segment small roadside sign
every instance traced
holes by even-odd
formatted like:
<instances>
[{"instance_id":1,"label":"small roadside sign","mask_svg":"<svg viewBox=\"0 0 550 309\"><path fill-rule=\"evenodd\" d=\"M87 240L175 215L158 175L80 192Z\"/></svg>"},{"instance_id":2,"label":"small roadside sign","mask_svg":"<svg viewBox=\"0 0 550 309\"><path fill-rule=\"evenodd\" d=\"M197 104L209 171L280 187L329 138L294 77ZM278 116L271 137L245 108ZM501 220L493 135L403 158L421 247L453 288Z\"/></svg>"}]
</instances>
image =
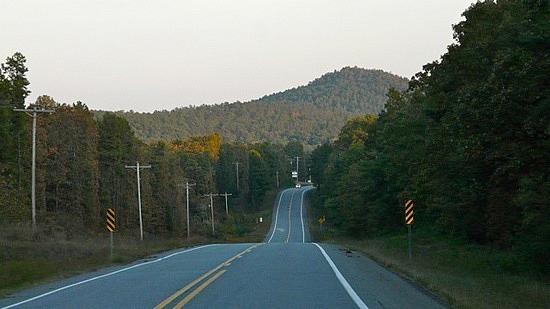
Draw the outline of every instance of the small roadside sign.
<instances>
[{"instance_id":1,"label":"small roadside sign","mask_svg":"<svg viewBox=\"0 0 550 309\"><path fill-rule=\"evenodd\" d=\"M405 204L405 222L407 225L411 225L413 223L414 219L414 209L413 211L414 204L412 200L408 200Z\"/></svg>"},{"instance_id":2,"label":"small roadside sign","mask_svg":"<svg viewBox=\"0 0 550 309\"><path fill-rule=\"evenodd\" d=\"M115 224L116 220L115 219L115 212L113 209L109 208L106 212L106 227L109 232L113 233L115 230L116 225Z\"/></svg>"},{"instance_id":3,"label":"small roadside sign","mask_svg":"<svg viewBox=\"0 0 550 309\"><path fill-rule=\"evenodd\" d=\"M414 220L414 204L412 200L408 200L405 204L405 222L408 228L408 235L409 249L408 256L409 254L409 259L412 259L412 224Z\"/></svg>"},{"instance_id":4,"label":"small roadside sign","mask_svg":"<svg viewBox=\"0 0 550 309\"><path fill-rule=\"evenodd\" d=\"M318 221L320 225L320 230L323 230L323 224L326 220L324 215L323 217L318 219Z\"/></svg>"},{"instance_id":5,"label":"small roadside sign","mask_svg":"<svg viewBox=\"0 0 550 309\"><path fill-rule=\"evenodd\" d=\"M106 212L106 227L107 229L110 233L110 256L111 260L113 259L114 245L113 235L115 230L116 225L115 212L112 208L108 208Z\"/></svg>"}]
</instances>

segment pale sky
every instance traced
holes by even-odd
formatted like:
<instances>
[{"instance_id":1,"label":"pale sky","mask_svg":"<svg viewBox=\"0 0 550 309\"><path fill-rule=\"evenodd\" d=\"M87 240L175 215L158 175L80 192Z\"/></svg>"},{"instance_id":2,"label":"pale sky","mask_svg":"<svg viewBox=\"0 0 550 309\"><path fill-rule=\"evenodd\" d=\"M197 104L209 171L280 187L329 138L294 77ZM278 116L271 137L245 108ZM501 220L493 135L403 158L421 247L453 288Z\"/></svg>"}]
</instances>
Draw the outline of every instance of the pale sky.
<instances>
[{"instance_id":1,"label":"pale sky","mask_svg":"<svg viewBox=\"0 0 550 309\"><path fill-rule=\"evenodd\" d=\"M91 109L149 112L185 106L239 101L244 102L306 84L324 74L348 66L382 70L409 78L421 70L423 65L438 59L452 42L452 25L463 20L462 14L475 0L247 0L190 1L176 0L0 0L0 64L17 51L26 56L31 92L26 103L33 103L39 95L48 95L61 103L84 102Z\"/></svg>"}]
</instances>

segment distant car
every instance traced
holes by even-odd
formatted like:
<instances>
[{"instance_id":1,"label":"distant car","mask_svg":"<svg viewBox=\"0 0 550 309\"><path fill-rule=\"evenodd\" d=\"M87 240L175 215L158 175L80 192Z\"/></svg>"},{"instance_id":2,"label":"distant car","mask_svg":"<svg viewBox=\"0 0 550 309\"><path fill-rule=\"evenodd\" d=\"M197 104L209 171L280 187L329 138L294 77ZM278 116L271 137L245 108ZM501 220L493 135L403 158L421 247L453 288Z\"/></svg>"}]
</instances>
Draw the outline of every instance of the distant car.
<instances>
[{"instance_id":1,"label":"distant car","mask_svg":"<svg viewBox=\"0 0 550 309\"><path fill-rule=\"evenodd\" d=\"M299 183L297 183L296 186L296 188L301 188L301 184Z\"/></svg>"}]
</instances>

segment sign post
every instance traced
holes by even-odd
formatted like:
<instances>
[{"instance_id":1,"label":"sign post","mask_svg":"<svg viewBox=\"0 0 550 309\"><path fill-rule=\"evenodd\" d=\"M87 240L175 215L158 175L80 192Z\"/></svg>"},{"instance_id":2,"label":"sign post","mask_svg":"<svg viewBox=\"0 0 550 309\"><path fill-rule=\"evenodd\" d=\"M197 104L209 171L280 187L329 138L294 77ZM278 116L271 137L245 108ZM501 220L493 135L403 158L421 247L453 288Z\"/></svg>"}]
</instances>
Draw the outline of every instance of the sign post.
<instances>
[{"instance_id":1,"label":"sign post","mask_svg":"<svg viewBox=\"0 0 550 309\"><path fill-rule=\"evenodd\" d=\"M405 222L408 227L408 235L409 249L408 251L409 259L412 259L412 224L414 220L414 209L413 211L414 204L412 200L408 200L405 204Z\"/></svg>"},{"instance_id":2,"label":"sign post","mask_svg":"<svg viewBox=\"0 0 550 309\"><path fill-rule=\"evenodd\" d=\"M115 212L113 209L109 208L106 212L106 227L109 232L110 232L110 254L111 260L113 257L114 245L113 236L115 229L115 223L116 221L115 216Z\"/></svg>"}]
</instances>

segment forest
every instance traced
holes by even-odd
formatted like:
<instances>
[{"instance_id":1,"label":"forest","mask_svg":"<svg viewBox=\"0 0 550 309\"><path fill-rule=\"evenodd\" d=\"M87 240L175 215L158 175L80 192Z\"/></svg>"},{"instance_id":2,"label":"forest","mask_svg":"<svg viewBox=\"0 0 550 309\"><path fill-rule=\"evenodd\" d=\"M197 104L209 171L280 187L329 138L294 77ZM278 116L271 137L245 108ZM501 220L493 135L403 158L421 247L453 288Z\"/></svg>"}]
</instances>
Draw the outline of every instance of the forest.
<instances>
[{"instance_id":1,"label":"forest","mask_svg":"<svg viewBox=\"0 0 550 309\"><path fill-rule=\"evenodd\" d=\"M146 142L161 140L183 139L193 136L205 135L214 132L219 133L227 142L264 142L282 144L289 142L297 142L303 144L308 151L337 135L342 124L360 114L371 113L377 114L383 110L387 91L391 88L406 90L408 80L380 70L368 70L355 67L347 67L337 71L328 73L306 85L263 97L257 100L244 103L240 102L184 107L168 111L156 111L152 113L116 112L116 114L128 120L137 137ZM99 118L105 111L93 111Z\"/></svg>"},{"instance_id":2,"label":"forest","mask_svg":"<svg viewBox=\"0 0 550 309\"><path fill-rule=\"evenodd\" d=\"M454 26L454 42L440 60L428 64L411 80L407 92L390 90L384 111L378 116L368 114L347 122L334 142L327 142L312 152L312 177L318 185L322 211L327 215L327 221L357 237L368 237L404 231L404 203L411 199L414 204L414 229L429 230L432 234L449 236L464 242L486 245L492 249L518 253L519 261L507 266L510 272L528 270L540 274L550 274L550 250L549 163L550 103L549 99L550 45L549 9L547 1L487 1L477 3L464 12L465 20Z\"/></svg>"},{"instance_id":3,"label":"forest","mask_svg":"<svg viewBox=\"0 0 550 309\"><path fill-rule=\"evenodd\" d=\"M98 120L84 103L62 104L43 94L27 109L52 110L36 118L36 228L39 233L65 239L72 239L105 232L105 211L109 208L116 210L116 231L128 235L137 235L139 227L136 170L127 168L139 164L151 167L140 171L140 191L142 203L143 228L146 235L177 237L186 234L186 196L185 183L192 183L189 193L190 221L194 235L209 236L210 215L209 200L203 195L213 193L232 193L230 200L231 211L254 211L263 200L267 191L292 184L291 175L293 157L304 157L303 145L295 142L283 144L224 142L218 133L173 140L145 143L137 138L127 120L113 113L106 113ZM0 79L1 108L0 187L0 226L29 225L31 216L30 199L31 177L32 119L23 113L14 111L14 107L24 109L24 99L29 94L25 56L17 52L2 65ZM241 234L248 231L239 229L250 225L239 224L242 217L226 214L221 200L215 200L215 222L226 222L225 227L231 234Z\"/></svg>"},{"instance_id":4,"label":"forest","mask_svg":"<svg viewBox=\"0 0 550 309\"><path fill-rule=\"evenodd\" d=\"M328 74L306 86L262 98L254 102L183 108L150 114L93 112L82 102L65 104L43 94L29 108L36 107L55 111L37 118L36 197L38 229L44 233L56 233L68 238L105 231L103 214L108 207L117 211L117 228L122 233L138 235L136 171L125 167L139 164L152 166L140 171L145 235L183 235L185 231L185 191L182 185L187 181L195 184L190 191L191 219L195 233L208 235L208 201L203 194L232 192L232 207L254 209L265 197L267 191L292 184L291 172L295 167L295 157L301 157L299 175L310 175L316 185L321 208L327 217L327 223L355 237L369 237L403 230L404 201L413 200L415 205L414 229L425 229L469 243L483 244L497 250L518 252L522 262L510 267L525 268L548 275L550 271L550 247L549 166L548 162L550 123L549 81L550 19L548 1L527 0L521 1L479 1L463 13L465 20L453 26L455 42L439 60L427 64L407 85L404 79L392 77L387 83L373 82L384 94L383 105L366 98L370 76L381 72L350 68ZM25 98L29 95L26 60L22 54L14 53L0 68L0 226L30 224L32 121L25 113L13 111L25 108ZM238 218L225 218L223 208L218 206L216 218L233 221L231 226L239 227ZM357 91L331 85L348 84L352 79L363 80L354 84ZM222 118L221 114L239 115L243 122ZM331 135L333 121L339 121L337 132ZM261 133L261 125L273 134ZM281 122L280 133L273 125ZM190 131L194 127L201 128L201 132Z\"/></svg>"}]
</instances>

